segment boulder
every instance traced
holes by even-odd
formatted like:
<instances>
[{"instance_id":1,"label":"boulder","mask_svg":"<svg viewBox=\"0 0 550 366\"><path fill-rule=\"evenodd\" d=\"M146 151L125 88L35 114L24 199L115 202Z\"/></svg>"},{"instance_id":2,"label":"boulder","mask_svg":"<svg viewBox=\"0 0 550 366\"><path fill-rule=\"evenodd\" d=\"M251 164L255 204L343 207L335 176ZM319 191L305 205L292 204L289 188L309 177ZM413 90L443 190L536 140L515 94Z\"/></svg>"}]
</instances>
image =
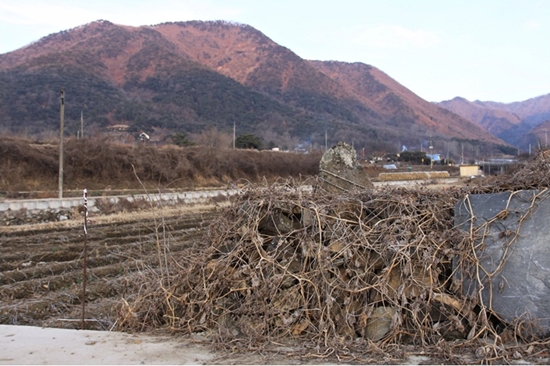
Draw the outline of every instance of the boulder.
<instances>
[{"instance_id":1,"label":"boulder","mask_svg":"<svg viewBox=\"0 0 550 366\"><path fill-rule=\"evenodd\" d=\"M362 166L358 163L355 150L349 145L343 142L340 142L327 151L322 157L320 163L320 171L319 175L321 182L321 187L327 191L333 193L338 193L355 191L369 189L373 188L373 185Z\"/></svg>"},{"instance_id":2,"label":"boulder","mask_svg":"<svg viewBox=\"0 0 550 366\"><path fill-rule=\"evenodd\" d=\"M469 195L455 206L455 225L468 232L473 232L475 239L475 253L478 259L478 264L471 261L458 270L458 274L463 286L463 293L468 296L478 296L481 289L481 299L484 305L506 322L516 325L522 323L522 333L530 333L536 335L550 335L550 192L546 191L526 190L524 191Z\"/></svg>"}]
</instances>

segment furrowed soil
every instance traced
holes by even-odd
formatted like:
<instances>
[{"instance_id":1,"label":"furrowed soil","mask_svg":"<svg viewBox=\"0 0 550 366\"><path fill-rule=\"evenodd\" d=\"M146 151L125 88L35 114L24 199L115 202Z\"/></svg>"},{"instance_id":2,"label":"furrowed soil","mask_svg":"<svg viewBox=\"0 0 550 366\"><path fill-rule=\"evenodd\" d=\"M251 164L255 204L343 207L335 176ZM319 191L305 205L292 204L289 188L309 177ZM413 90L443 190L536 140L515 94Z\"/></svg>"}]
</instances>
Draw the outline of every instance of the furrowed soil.
<instances>
[{"instance_id":1,"label":"furrowed soil","mask_svg":"<svg viewBox=\"0 0 550 366\"><path fill-rule=\"evenodd\" d=\"M88 220L87 236L84 232L83 221L60 222L53 224L4 227L0 229L0 324L29 325L61 328L80 329L82 316L84 248L85 241L87 249L86 271L87 275L85 316L87 329L108 330L115 326L117 315L117 306L133 287L132 282L138 277L141 270L148 267L157 267L167 252L176 252L200 244L201 230L212 221L216 214L215 208L203 208L190 210L170 209L160 213L129 213L103 217L93 217Z\"/></svg>"}]
</instances>

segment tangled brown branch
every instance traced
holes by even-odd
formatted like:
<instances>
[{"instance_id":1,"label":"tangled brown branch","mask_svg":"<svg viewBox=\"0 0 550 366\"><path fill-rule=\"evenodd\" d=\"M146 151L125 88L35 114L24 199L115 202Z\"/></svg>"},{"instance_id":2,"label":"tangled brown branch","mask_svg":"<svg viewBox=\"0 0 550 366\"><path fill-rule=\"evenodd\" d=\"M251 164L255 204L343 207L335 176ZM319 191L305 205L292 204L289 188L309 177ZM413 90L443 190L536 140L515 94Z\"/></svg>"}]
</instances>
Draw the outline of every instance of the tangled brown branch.
<instances>
[{"instance_id":1,"label":"tangled brown branch","mask_svg":"<svg viewBox=\"0 0 550 366\"><path fill-rule=\"evenodd\" d=\"M462 293L459 273L468 271L482 285L482 277L491 276L478 265L478 253L483 244L484 227L469 231L458 230L454 223L454 205L469 193L482 191L481 186L465 189L432 190L424 188L390 188L338 195L331 195L287 181L261 187L251 186L232 203L207 230L203 239L207 246L172 257L170 277L136 298L132 305L126 303L119 322L121 328L141 329L168 325L171 329L188 333L203 331L214 332L217 344L244 349L257 349L267 345L300 345L310 350L317 349L319 354L363 354L368 351L385 350L398 344L414 344L437 349L450 356L453 347L482 346L484 360L511 356L509 349L501 349L505 342L490 313L490 304L485 304L480 296L467 296ZM542 188L534 183L532 166L508 179L521 188ZM493 339L492 345L474 343ZM451 347L451 342L458 339L464 341Z\"/></svg>"}]
</instances>

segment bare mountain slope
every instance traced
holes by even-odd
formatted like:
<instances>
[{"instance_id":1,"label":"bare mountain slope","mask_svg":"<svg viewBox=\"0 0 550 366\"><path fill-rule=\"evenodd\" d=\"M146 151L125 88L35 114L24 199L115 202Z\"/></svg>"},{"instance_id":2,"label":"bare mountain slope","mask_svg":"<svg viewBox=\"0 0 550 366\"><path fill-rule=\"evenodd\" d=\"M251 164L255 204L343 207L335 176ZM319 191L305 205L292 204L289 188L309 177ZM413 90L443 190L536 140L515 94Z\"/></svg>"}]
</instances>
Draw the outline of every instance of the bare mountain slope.
<instances>
[{"instance_id":1,"label":"bare mountain slope","mask_svg":"<svg viewBox=\"0 0 550 366\"><path fill-rule=\"evenodd\" d=\"M205 22L183 22L179 23L166 23L152 27L186 52L196 61L244 85L276 93L281 93L295 89L321 90L328 94L342 96L340 87L332 80L311 67L307 62L288 49L277 44L257 30L249 26L222 22L215 23Z\"/></svg>"},{"instance_id":2,"label":"bare mountain slope","mask_svg":"<svg viewBox=\"0 0 550 366\"><path fill-rule=\"evenodd\" d=\"M528 148L529 144L536 144L541 130L538 126L544 122L550 120L550 94L548 94L520 102L508 103L509 104L486 101L477 101L471 102L463 98L458 97L451 100L437 103L442 107L447 109L477 124L510 144L514 146L518 146L525 150Z\"/></svg>"},{"instance_id":3,"label":"bare mountain slope","mask_svg":"<svg viewBox=\"0 0 550 366\"><path fill-rule=\"evenodd\" d=\"M440 106L449 110L475 123L491 133L496 135L521 123L521 118L515 114L511 113L507 111L479 103L475 102L470 102L463 98L457 97L451 100L438 103Z\"/></svg>"},{"instance_id":4,"label":"bare mountain slope","mask_svg":"<svg viewBox=\"0 0 550 366\"><path fill-rule=\"evenodd\" d=\"M165 39L161 34L146 27L133 27L116 25L107 21L98 21L66 31L49 35L30 45L4 55L0 59L0 66L2 70L24 67L29 71L47 66L48 64L57 65L75 66L74 63L86 70L104 78L113 83L122 86L125 80L137 74L141 80L154 73L155 69L167 64L170 59L189 60L190 58ZM136 67L136 63L145 51L153 51L146 56L156 62ZM172 53L171 58L167 53Z\"/></svg>"},{"instance_id":5,"label":"bare mountain slope","mask_svg":"<svg viewBox=\"0 0 550 366\"><path fill-rule=\"evenodd\" d=\"M60 88L66 88L68 127L76 123L82 110L96 128L122 123L130 125L133 131L160 129L168 131L198 132L213 126L226 131L236 122L242 132L273 136L287 134L303 140L322 142L326 130L333 140L352 140L364 146L371 144L417 144L428 136L436 136L441 140L479 140L496 145L504 143L461 117L425 101L381 71L371 66L359 63L324 62L303 60L290 50L277 44L260 32L250 26L225 22L180 22L138 27L118 25L105 21L98 21L66 31L50 35L26 47L0 56L0 82L5 91L0 95L0 116L3 126L18 131L36 132L55 128L58 110L57 97Z\"/></svg>"},{"instance_id":6,"label":"bare mountain slope","mask_svg":"<svg viewBox=\"0 0 550 366\"><path fill-rule=\"evenodd\" d=\"M377 68L360 63L353 63L310 61L313 65L345 86L361 99L364 103L374 105L374 108L395 121L400 121L395 117L400 116L402 122L409 120L415 124L424 127L427 133L468 139L477 136L476 140L495 141L494 136L482 129L472 125L470 122L459 116L424 100ZM396 127L408 127L397 122Z\"/></svg>"},{"instance_id":7,"label":"bare mountain slope","mask_svg":"<svg viewBox=\"0 0 550 366\"><path fill-rule=\"evenodd\" d=\"M550 126L550 118L544 122L539 124L531 129L528 134L526 134L521 142L525 146L529 144L533 147L540 148L548 148L549 144Z\"/></svg>"},{"instance_id":8,"label":"bare mountain slope","mask_svg":"<svg viewBox=\"0 0 550 366\"><path fill-rule=\"evenodd\" d=\"M305 61L287 49L278 45L261 33L251 27L244 25L234 25L225 23L214 27L209 23L186 22L157 25L153 27L175 43L181 44L195 60L243 84L265 92L295 106L312 108L312 103L295 101L302 99L328 98L338 101L339 105L359 114L370 124L385 129L396 127L409 127L415 129L420 135L435 134L451 136L459 138L475 138L499 143L498 139L482 130L471 126L469 122L423 100L376 68L360 63L351 64L338 62ZM363 86L357 84L359 80L363 80Z\"/></svg>"},{"instance_id":9,"label":"bare mountain slope","mask_svg":"<svg viewBox=\"0 0 550 366\"><path fill-rule=\"evenodd\" d=\"M477 101L473 103L482 105L516 114L522 119L522 121L532 126L537 125L549 119L550 119L550 93L523 101L510 103L484 102Z\"/></svg>"}]
</instances>

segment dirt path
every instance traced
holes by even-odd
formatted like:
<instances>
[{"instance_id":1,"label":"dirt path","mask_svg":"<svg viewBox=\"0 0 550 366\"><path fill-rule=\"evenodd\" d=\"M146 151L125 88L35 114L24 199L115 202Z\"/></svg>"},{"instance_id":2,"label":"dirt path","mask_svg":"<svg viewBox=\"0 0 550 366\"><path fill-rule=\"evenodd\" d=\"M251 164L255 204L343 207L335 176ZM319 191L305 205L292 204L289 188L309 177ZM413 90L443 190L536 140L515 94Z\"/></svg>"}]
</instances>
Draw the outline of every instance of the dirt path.
<instances>
[{"instance_id":1,"label":"dirt path","mask_svg":"<svg viewBox=\"0 0 550 366\"><path fill-rule=\"evenodd\" d=\"M205 346L189 338L180 338L166 335L130 334L117 332L89 331L19 326L0 325L0 365L27 364L73 364L102 364L106 365L127 364L200 364L216 362L216 355Z\"/></svg>"}]
</instances>

